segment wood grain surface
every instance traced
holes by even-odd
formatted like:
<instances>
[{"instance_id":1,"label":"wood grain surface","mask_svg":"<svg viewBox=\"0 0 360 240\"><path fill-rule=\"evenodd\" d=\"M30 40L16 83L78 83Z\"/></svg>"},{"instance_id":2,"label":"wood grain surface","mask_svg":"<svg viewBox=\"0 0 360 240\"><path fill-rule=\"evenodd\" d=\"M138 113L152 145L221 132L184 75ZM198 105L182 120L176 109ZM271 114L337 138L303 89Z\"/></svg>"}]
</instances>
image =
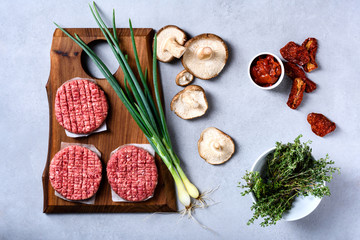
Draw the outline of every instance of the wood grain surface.
<instances>
[{"instance_id":1,"label":"wood grain surface","mask_svg":"<svg viewBox=\"0 0 360 240\"><path fill-rule=\"evenodd\" d=\"M42 178L44 197L44 205L43 212L48 213L75 213L106 212L110 213L131 212L170 212L177 211L175 187L172 177L160 158L156 155L156 162L159 174L158 184L153 198L143 202L112 202L111 195L111 189L106 176L106 164L110 157L110 153L120 145L132 143L148 143L146 138L116 94L108 83L106 79L95 79L100 86L105 92L109 105L109 113L106 120L108 131L94 134L87 137L77 138L67 137L64 130L56 120L54 113L54 105L56 90L66 81L75 77L91 78L82 67L81 55L85 54L82 49L61 31L57 28L54 32L50 56L51 60L51 67L49 79L46 86L49 104L49 139L48 154ZM103 172L102 182L96 196L95 204L90 205L65 201L55 196L54 191L49 181L49 165L52 158L60 149L61 142L93 144L102 154ZM135 38L140 61L144 71L146 66L149 71L148 76L149 82L153 91L152 76L152 39L154 34L152 29L134 29ZM129 62L137 77L136 67L129 29L117 29L120 47L129 57ZM71 28L66 30L72 34L77 33L86 44L96 41L106 40L99 29ZM123 87L123 74L120 68L113 74Z\"/></svg>"}]
</instances>

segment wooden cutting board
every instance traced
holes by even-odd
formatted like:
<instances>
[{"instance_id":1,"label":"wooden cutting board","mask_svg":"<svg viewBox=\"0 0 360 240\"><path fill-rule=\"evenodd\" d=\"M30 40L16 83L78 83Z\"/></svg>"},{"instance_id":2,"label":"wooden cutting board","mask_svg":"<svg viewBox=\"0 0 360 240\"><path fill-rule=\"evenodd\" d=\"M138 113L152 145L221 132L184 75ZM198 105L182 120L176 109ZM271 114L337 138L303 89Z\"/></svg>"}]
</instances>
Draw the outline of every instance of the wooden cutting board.
<instances>
[{"instance_id":1,"label":"wooden cutting board","mask_svg":"<svg viewBox=\"0 0 360 240\"><path fill-rule=\"evenodd\" d=\"M105 92L109 105L109 113L106 121L108 130L104 132L93 134L87 137L77 138L67 137L64 130L57 122L54 113L54 104L56 91L64 82L75 77L91 78L82 67L81 56L86 53L75 43L60 30L56 29L53 36L50 56L51 60L51 67L49 79L46 86L49 104L49 136L48 155L42 178L44 198L44 205L43 212L48 213L72 213L107 212L111 213L122 212L172 212L177 211L175 187L173 180L165 165L157 155L156 160L159 176L158 183L153 198L143 202L112 202L111 195L111 189L106 176L106 163L110 157L110 153L120 145L132 143L148 143L146 138L112 88L105 79L95 79L100 86ZM49 181L49 165L51 160L60 149L61 142L92 144L102 153L101 159L103 164L103 175L101 184L96 196L95 204L90 205L65 201L55 196L54 191ZM152 29L134 29L135 39L140 60L143 71L147 66L149 82L153 91L152 76L152 41L154 33ZM120 47L124 53L129 56L129 62L137 77L138 76L136 68L129 29L117 29ZM74 28L66 30L73 35L77 33L84 42L88 44L98 40L106 40L99 29ZM123 74L120 67L114 75L123 87Z\"/></svg>"}]
</instances>

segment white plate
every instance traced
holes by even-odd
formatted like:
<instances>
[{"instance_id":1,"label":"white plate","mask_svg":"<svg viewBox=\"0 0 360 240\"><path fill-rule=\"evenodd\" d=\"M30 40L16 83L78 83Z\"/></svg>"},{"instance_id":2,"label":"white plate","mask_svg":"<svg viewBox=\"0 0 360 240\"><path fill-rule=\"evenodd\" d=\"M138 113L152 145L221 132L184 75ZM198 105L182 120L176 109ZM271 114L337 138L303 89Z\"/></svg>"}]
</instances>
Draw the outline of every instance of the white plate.
<instances>
[{"instance_id":1,"label":"white plate","mask_svg":"<svg viewBox=\"0 0 360 240\"><path fill-rule=\"evenodd\" d=\"M319 198L312 196L302 197L304 196L298 196L300 197L296 197L295 201L294 201L291 209L287 212L283 214L283 219L287 221L293 221L298 220L305 217L315 210L321 201L321 198ZM260 172L260 174L266 170L266 156L271 153L275 150L275 147L274 147L262 153L252 166L251 171L256 171ZM255 195L251 191L251 196L253 201L256 202L256 200Z\"/></svg>"}]
</instances>

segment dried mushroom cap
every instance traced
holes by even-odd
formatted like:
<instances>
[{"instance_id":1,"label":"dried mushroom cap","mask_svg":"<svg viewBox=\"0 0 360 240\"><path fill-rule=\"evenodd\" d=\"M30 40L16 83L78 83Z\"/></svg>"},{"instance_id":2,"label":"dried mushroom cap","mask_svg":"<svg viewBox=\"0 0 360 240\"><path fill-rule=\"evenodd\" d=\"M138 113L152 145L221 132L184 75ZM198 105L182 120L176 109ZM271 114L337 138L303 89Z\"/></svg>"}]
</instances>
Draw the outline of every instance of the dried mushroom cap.
<instances>
[{"instance_id":1,"label":"dried mushroom cap","mask_svg":"<svg viewBox=\"0 0 360 240\"><path fill-rule=\"evenodd\" d=\"M198 150L200 155L203 159L209 163L214 165L221 164L229 160L232 156L235 151L235 146L233 141L230 136L229 136L215 127L210 127L203 130L203 131L198 142Z\"/></svg>"},{"instance_id":2,"label":"dried mushroom cap","mask_svg":"<svg viewBox=\"0 0 360 240\"><path fill-rule=\"evenodd\" d=\"M179 73L176 77L176 84L180 86L186 86L190 84L193 80L194 78L192 74L190 73L185 69Z\"/></svg>"},{"instance_id":3,"label":"dried mushroom cap","mask_svg":"<svg viewBox=\"0 0 360 240\"><path fill-rule=\"evenodd\" d=\"M208 108L208 103L206 98L205 91L200 86L194 85L190 85L175 95L171 102L171 110L175 112L176 115L183 119L192 119L204 115Z\"/></svg>"},{"instance_id":4,"label":"dried mushroom cap","mask_svg":"<svg viewBox=\"0 0 360 240\"><path fill-rule=\"evenodd\" d=\"M182 63L185 69L186 69L196 77L205 80L210 79L217 76L222 70L226 63L228 56L228 50L226 45L224 41L219 37L213 34L201 34L189 40L185 45L186 50L182 58Z\"/></svg>"},{"instance_id":5,"label":"dried mushroom cap","mask_svg":"<svg viewBox=\"0 0 360 240\"><path fill-rule=\"evenodd\" d=\"M157 34L157 59L160 61L165 62L169 62L175 58L173 57L179 58L183 55L186 49L183 45L185 44L186 40L186 35L183 30L182 30L176 26L172 25L167 25L159 30Z\"/></svg>"}]
</instances>

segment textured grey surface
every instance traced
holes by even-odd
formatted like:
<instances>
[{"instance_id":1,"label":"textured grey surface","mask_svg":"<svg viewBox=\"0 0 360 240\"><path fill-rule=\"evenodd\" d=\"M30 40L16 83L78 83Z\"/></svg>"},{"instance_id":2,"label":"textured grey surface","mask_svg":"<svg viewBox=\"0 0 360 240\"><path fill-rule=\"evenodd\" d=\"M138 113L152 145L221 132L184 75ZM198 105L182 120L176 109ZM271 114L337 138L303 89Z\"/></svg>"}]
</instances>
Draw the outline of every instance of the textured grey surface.
<instances>
[{"instance_id":1,"label":"textured grey surface","mask_svg":"<svg viewBox=\"0 0 360 240\"><path fill-rule=\"evenodd\" d=\"M169 64L160 64L168 121L176 149L183 161L186 171L193 182L202 190L220 186L212 197L220 203L206 210L197 211L196 218L213 229L215 233L204 230L192 221L185 219L179 220L178 214L70 214L48 215L42 213L43 199L41 177L47 154L48 136L48 106L45 87L49 73L50 62L49 53L55 21L66 27L96 27L85 1L26 1L14 0L1 2L0 9L2 19L0 23L0 66L1 72L0 105L0 144L2 156L0 166L0 239L218 239L356 239L359 234L360 193L359 140L360 123L359 46L360 36L359 17L360 3L355 1L184 1L98 1L99 7L109 17L114 6L117 12L117 23L119 27L127 27L127 19L131 16L134 27L150 27L156 29L168 24L174 24L183 28L190 36L210 32L221 36L229 46L230 54L228 63L220 76L210 81L196 79L194 83L202 86L208 94L210 109L204 117L190 121L182 120L169 111L169 104L172 98L181 88L175 85L174 77L183 69L179 61ZM314 156L321 157L328 153L342 169L342 174L335 177L330 187L333 196L324 198L318 208L309 216L296 222L280 222L275 226L263 229L256 224L246 227L246 222L251 215L251 197L241 197L237 184L244 172L262 152L273 146L278 139L284 142L293 140L301 132L304 136L303 141L311 138ZM254 87L247 77L246 71L248 62L257 52L268 51L278 54L279 49L290 40L300 43L309 36L319 38L319 46L317 59L321 67L308 76L318 84L318 88L314 93L305 95L301 108L295 111L286 106L290 85L285 80L277 90L263 91ZM220 166L211 166L198 157L197 142L202 129L214 125L232 136L236 143L237 152L228 163ZM323 139L312 133L305 116L312 111L323 113L338 124L336 131Z\"/></svg>"}]
</instances>

